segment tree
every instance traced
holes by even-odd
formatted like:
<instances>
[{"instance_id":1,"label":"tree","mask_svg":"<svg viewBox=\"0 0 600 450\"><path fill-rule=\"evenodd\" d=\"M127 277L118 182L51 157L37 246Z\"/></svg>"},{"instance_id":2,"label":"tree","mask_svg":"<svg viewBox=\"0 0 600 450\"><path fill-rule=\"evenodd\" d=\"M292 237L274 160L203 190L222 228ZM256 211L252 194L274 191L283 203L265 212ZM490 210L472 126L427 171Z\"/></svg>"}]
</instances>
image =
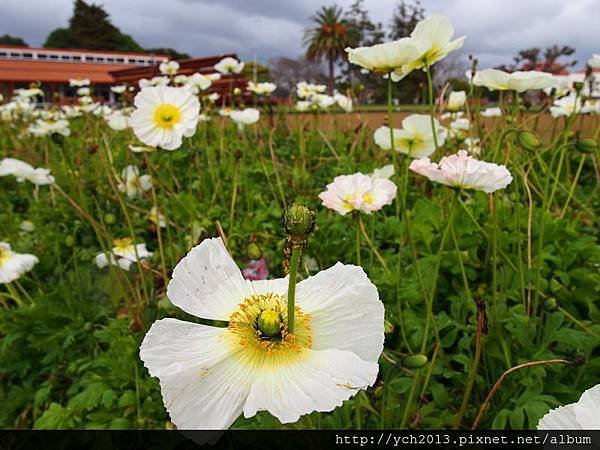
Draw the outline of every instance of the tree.
<instances>
[{"instance_id":1,"label":"tree","mask_svg":"<svg viewBox=\"0 0 600 450\"><path fill-rule=\"evenodd\" d=\"M5 35L0 36L0 44L3 45L11 45L29 47L29 46L22 38L14 36L7 34L3 34Z\"/></svg>"},{"instance_id":2,"label":"tree","mask_svg":"<svg viewBox=\"0 0 600 450\"><path fill-rule=\"evenodd\" d=\"M280 57L269 59L268 64L273 81L278 87L278 93L283 96L289 95L295 88L296 83L303 81L321 83L325 81L326 77L323 70L323 65L319 62L309 61L303 57L297 59L285 57Z\"/></svg>"},{"instance_id":3,"label":"tree","mask_svg":"<svg viewBox=\"0 0 600 450\"><path fill-rule=\"evenodd\" d=\"M328 67L328 81L329 91L333 93L335 77L335 65L338 60L345 57L345 48L351 44L347 21L342 17L343 11L340 7L336 5L324 6L315 14L310 18L315 25L304 30L304 44L307 49L306 54L307 59L311 61L317 61L326 60Z\"/></svg>"},{"instance_id":4,"label":"tree","mask_svg":"<svg viewBox=\"0 0 600 450\"><path fill-rule=\"evenodd\" d=\"M46 47L55 47L62 48L66 47L75 48L119 51L142 52L142 47L129 35L123 33L111 23L108 13L99 5L89 4L82 0L75 0L73 14L69 21L69 27L56 29L50 33L44 45Z\"/></svg>"},{"instance_id":5,"label":"tree","mask_svg":"<svg viewBox=\"0 0 600 450\"><path fill-rule=\"evenodd\" d=\"M569 46L562 46L554 45L545 49L542 56L542 49L535 47L526 49L519 51L517 56L513 58L513 63L509 65L502 65L497 68L511 72L518 70L534 70L558 74L564 73L567 68L577 64L577 60L569 61L562 64L559 60L563 57L570 56L575 53L575 49Z\"/></svg>"},{"instance_id":6,"label":"tree","mask_svg":"<svg viewBox=\"0 0 600 450\"><path fill-rule=\"evenodd\" d=\"M395 9L392 18L390 27L389 38L393 40L397 40L409 36L419 21L423 20L425 11L418 0L413 3L410 1L400 0Z\"/></svg>"}]
</instances>

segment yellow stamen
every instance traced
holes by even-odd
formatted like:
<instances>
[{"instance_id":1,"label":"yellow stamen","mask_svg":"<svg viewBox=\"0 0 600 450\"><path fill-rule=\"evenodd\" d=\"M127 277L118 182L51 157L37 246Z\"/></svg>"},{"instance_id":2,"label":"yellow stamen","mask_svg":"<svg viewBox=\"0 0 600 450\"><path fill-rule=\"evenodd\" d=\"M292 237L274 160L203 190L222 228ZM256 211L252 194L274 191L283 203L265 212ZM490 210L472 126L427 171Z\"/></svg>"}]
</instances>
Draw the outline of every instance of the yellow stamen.
<instances>
[{"instance_id":1,"label":"yellow stamen","mask_svg":"<svg viewBox=\"0 0 600 450\"><path fill-rule=\"evenodd\" d=\"M154 121L157 127L165 129L173 128L173 126L181 121L181 111L176 105L165 103L160 105L155 109L154 116Z\"/></svg>"}]
</instances>

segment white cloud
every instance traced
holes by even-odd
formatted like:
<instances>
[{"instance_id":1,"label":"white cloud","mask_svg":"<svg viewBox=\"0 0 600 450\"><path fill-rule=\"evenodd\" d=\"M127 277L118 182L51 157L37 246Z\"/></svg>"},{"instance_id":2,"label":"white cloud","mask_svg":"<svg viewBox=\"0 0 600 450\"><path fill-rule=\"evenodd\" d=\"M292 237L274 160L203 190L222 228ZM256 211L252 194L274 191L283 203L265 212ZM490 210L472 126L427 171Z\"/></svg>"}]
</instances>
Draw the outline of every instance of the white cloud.
<instances>
[{"instance_id":1,"label":"white cloud","mask_svg":"<svg viewBox=\"0 0 600 450\"><path fill-rule=\"evenodd\" d=\"M102 0L116 26L133 37L144 47L172 47L196 56L234 52L247 59L257 55L260 61L279 55L295 56L302 53L302 33L311 16L323 3L318 0L289 1L273 0L223 0L216 2L209 0L170 0L166 2L143 0ZM531 47L547 47L555 44L574 46L577 50L575 57L583 64L593 52L600 52L600 10L596 0L445 0L421 0L427 13L440 13L450 16L455 26L457 35L467 35L463 52L475 54L483 67L510 62L520 49ZM49 31L59 26L66 26L72 7L72 0L22 0L18 2L0 2L0 30L22 37L32 45L42 45ZM389 24L397 0L364 0L374 20ZM338 4L346 8L354 0L338 0Z\"/></svg>"}]
</instances>

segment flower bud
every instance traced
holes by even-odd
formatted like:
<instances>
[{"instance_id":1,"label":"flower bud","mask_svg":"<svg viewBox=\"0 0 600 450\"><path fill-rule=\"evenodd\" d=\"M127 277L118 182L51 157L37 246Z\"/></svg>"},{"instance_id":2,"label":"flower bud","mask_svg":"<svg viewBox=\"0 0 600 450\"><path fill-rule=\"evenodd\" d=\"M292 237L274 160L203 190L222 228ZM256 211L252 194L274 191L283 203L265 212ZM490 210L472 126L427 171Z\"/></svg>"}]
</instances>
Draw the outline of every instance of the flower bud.
<instances>
[{"instance_id":1,"label":"flower bud","mask_svg":"<svg viewBox=\"0 0 600 450\"><path fill-rule=\"evenodd\" d=\"M115 223L116 222L116 218L114 214L110 213L108 213L104 216L104 220L106 224L110 225Z\"/></svg>"},{"instance_id":2,"label":"flower bud","mask_svg":"<svg viewBox=\"0 0 600 450\"><path fill-rule=\"evenodd\" d=\"M285 210L283 218L283 226L286 234L300 240L305 240L308 235L313 232L316 223L315 214L305 206L294 203Z\"/></svg>"},{"instance_id":3,"label":"flower bud","mask_svg":"<svg viewBox=\"0 0 600 450\"><path fill-rule=\"evenodd\" d=\"M420 368L426 365L428 361L428 356L421 354L415 354L410 356L405 357L402 361L402 365L407 368L414 369Z\"/></svg>"},{"instance_id":4,"label":"flower bud","mask_svg":"<svg viewBox=\"0 0 600 450\"><path fill-rule=\"evenodd\" d=\"M579 152L584 153L594 153L596 152L598 148L598 144L594 139L590 138L586 138L584 139L578 140L575 145L575 147Z\"/></svg>"},{"instance_id":5,"label":"flower bud","mask_svg":"<svg viewBox=\"0 0 600 450\"><path fill-rule=\"evenodd\" d=\"M73 247L75 243L75 241L74 237L70 235L66 237L64 242L67 247Z\"/></svg>"},{"instance_id":6,"label":"flower bud","mask_svg":"<svg viewBox=\"0 0 600 450\"><path fill-rule=\"evenodd\" d=\"M388 334L393 332L394 328L394 325L390 322L387 320L385 320L384 323L384 333Z\"/></svg>"},{"instance_id":7,"label":"flower bud","mask_svg":"<svg viewBox=\"0 0 600 450\"><path fill-rule=\"evenodd\" d=\"M21 231L28 232L32 232L35 230L35 226L32 221L27 220L23 220L25 221L22 221L19 227Z\"/></svg>"},{"instance_id":8,"label":"flower bud","mask_svg":"<svg viewBox=\"0 0 600 450\"><path fill-rule=\"evenodd\" d=\"M519 131L517 138L519 143L524 149L532 151L540 148L542 144L538 138L532 133L528 131Z\"/></svg>"},{"instance_id":9,"label":"flower bud","mask_svg":"<svg viewBox=\"0 0 600 450\"><path fill-rule=\"evenodd\" d=\"M262 254L262 252L260 248L256 243L252 242L247 247L246 252L248 257L252 260L257 260L261 258Z\"/></svg>"},{"instance_id":10,"label":"flower bud","mask_svg":"<svg viewBox=\"0 0 600 450\"><path fill-rule=\"evenodd\" d=\"M271 310L265 310L260 313L258 318L257 323L259 329L262 334L268 337L274 337L280 332L282 324L281 319L278 312Z\"/></svg>"}]
</instances>

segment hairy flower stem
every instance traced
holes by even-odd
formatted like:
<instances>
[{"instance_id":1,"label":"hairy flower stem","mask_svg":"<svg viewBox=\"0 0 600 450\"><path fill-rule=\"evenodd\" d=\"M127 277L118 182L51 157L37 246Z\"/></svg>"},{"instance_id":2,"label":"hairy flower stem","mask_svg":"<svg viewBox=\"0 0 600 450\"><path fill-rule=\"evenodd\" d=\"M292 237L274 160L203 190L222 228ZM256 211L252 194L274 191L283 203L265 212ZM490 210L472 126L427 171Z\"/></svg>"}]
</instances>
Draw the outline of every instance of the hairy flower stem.
<instances>
[{"instance_id":1,"label":"hairy flower stem","mask_svg":"<svg viewBox=\"0 0 600 450\"><path fill-rule=\"evenodd\" d=\"M232 194L230 206L229 225L229 234L231 235L234 230L234 220L235 206L237 198L237 194L238 180L240 169L240 158L236 158L234 168L233 181Z\"/></svg>"},{"instance_id":2,"label":"hairy flower stem","mask_svg":"<svg viewBox=\"0 0 600 450\"><path fill-rule=\"evenodd\" d=\"M376 257L379 261L387 273L390 273L389 269L385 261L373 243L368 234L366 230L360 214L359 212L357 215L357 224L372 252ZM357 251L359 251L359 246L360 238L358 235ZM360 255L358 259L360 260Z\"/></svg>"},{"instance_id":3,"label":"hairy flower stem","mask_svg":"<svg viewBox=\"0 0 600 450\"><path fill-rule=\"evenodd\" d=\"M294 323L295 301L296 280L302 249L302 245L294 244L291 257L289 269L289 278L287 300L287 319L288 331L291 335L294 331Z\"/></svg>"},{"instance_id":4,"label":"hairy flower stem","mask_svg":"<svg viewBox=\"0 0 600 450\"><path fill-rule=\"evenodd\" d=\"M437 131L435 125L435 105L433 95L433 83L431 75L430 68L425 60L425 70L427 75L428 87L428 92L430 112L430 118L431 124L434 143L436 152L438 148Z\"/></svg>"},{"instance_id":5,"label":"hairy flower stem","mask_svg":"<svg viewBox=\"0 0 600 450\"><path fill-rule=\"evenodd\" d=\"M360 226L360 213L356 212L355 214L356 224L355 236L356 248L356 264L361 267L361 247Z\"/></svg>"},{"instance_id":6,"label":"hairy flower stem","mask_svg":"<svg viewBox=\"0 0 600 450\"><path fill-rule=\"evenodd\" d=\"M500 387L505 378L511 373L523 368L549 364L561 364L576 365L581 364L577 361L561 359L552 359L550 360L532 361L512 367L507 370L499 377L481 406L474 422L471 428L471 431L477 429L480 423L486 408L488 407L495 394Z\"/></svg>"}]
</instances>

